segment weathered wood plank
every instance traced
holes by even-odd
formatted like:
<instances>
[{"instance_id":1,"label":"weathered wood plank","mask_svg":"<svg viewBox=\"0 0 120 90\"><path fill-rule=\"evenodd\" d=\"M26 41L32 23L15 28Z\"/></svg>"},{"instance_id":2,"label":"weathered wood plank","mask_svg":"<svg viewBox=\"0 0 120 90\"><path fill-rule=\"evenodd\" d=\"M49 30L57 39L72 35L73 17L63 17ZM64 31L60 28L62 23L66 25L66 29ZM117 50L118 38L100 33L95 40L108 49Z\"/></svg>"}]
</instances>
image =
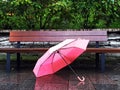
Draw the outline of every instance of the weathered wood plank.
<instances>
[{"instance_id":1,"label":"weathered wood plank","mask_svg":"<svg viewBox=\"0 0 120 90\"><path fill-rule=\"evenodd\" d=\"M87 48L86 52L90 52L99 53L120 53L120 48Z\"/></svg>"},{"instance_id":2,"label":"weathered wood plank","mask_svg":"<svg viewBox=\"0 0 120 90\"><path fill-rule=\"evenodd\" d=\"M88 39L91 41L107 41L107 32L105 31L12 31L11 30L10 35L9 41L13 42L17 41L26 42L32 41L30 42L35 41L42 41L40 42L45 41L45 42L48 41L52 41L50 42L55 41L53 42L58 41L62 41L66 39L75 39L79 38Z\"/></svg>"},{"instance_id":3,"label":"weathered wood plank","mask_svg":"<svg viewBox=\"0 0 120 90\"><path fill-rule=\"evenodd\" d=\"M104 41L108 40L104 38L106 38L106 36L76 36L72 35L74 36L56 36L52 37L54 36L49 37L51 36L47 36L41 37L42 36L36 37L31 37L33 36L29 37L11 37L8 39L12 42L18 41L25 42L36 42L34 41L39 42L50 42L48 41L53 42L55 42L60 41L60 42L66 39L75 39L79 38L83 39L87 39L91 41Z\"/></svg>"},{"instance_id":4,"label":"weathered wood plank","mask_svg":"<svg viewBox=\"0 0 120 90\"><path fill-rule=\"evenodd\" d=\"M17 52L25 53L28 52L26 53L39 52L45 52L50 48L0 48L0 52L5 52L16 53L14 52L18 53ZM120 48L87 48L85 52L89 53L93 52L91 53L120 53Z\"/></svg>"},{"instance_id":5,"label":"weathered wood plank","mask_svg":"<svg viewBox=\"0 0 120 90\"><path fill-rule=\"evenodd\" d=\"M44 35L49 36L62 36L63 35L64 36L73 35L77 36L75 35L86 36L102 36L100 35L105 36L107 35L106 31L102 31L98 30L100 31L11 31L10 34L11 38L13 36L17 37L18 36L22 37L21 36L25 37L29 35L30 36L46 36Z\"/></svg>"}]
</instances>

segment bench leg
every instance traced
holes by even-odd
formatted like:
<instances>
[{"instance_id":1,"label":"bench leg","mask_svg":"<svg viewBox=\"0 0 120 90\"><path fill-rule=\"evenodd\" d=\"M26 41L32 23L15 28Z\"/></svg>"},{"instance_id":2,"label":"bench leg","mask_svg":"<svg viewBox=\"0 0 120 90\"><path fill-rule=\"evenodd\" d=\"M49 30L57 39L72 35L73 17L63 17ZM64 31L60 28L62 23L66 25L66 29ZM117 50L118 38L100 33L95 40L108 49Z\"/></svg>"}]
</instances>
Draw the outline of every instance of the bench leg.
<instances>
[{"instance_id":1,"label":"bench leg","mask_svg":"<svg viewBox=\"0 0 120 90\"><path fill-rule=\"evenodd\" d=\"M10 53L7 53L6 66L7 73L8 72L10 72Z\"/></svg>"},{"instance_id":2,"label":"bench leg","mask_svg":"<svg viewBox=\"0 0 120 90\"><path fill-rule=\"evenodd\" d=\"M105 54L103 52L101 55L101 72L104 72L105 70Z\"/></svg>"},{"instance_id":3,"label":"bench leg","mask_svg":"<svg viewBox=\"0 0 120 90\"><path fill-rule=\"evenodd\" d=\"M20 68L20 53L17 53L17 69L19 72Z\"/></svg>"},{"instance_id":4,"label":"bench leg","mask_svg":"<svg viewBox=\"0 0 120 90\"><path fill-rule=\"evenodd\" d=\"M96 58L95 60L96 64L96 69L100 68L99 67L99 53L97 53L95 54Z\"/></svg>"}]
</instances>

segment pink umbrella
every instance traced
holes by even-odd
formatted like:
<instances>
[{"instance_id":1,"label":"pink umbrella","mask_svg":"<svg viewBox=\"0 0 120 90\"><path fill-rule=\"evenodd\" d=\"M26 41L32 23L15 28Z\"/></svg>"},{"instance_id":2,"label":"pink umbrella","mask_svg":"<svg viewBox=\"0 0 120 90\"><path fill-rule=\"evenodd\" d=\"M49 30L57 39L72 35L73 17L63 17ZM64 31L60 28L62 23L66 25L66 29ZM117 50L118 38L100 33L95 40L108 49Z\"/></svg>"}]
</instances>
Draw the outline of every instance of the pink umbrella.
<instances>
[{"instance_id":1,"label":"pink umbrella","mask_svg":"<svg viewBox=\"0 0 120 90\"><path fill-rule=\"evenodd\" d=\"M45 75L52 74L56 72L64 67L68 65L70 68L80 81L85 81L84 80L84 78L83 76L83 80L81 79L80 78L78 75L72 68L69 64L70 64L81 54L85 51L88 44L89 40L81 39L68 39L64 40L64 41L60 43L55 46L51 47L41 58L39 58L33 70L34 73L36 77L40 77Z\"/></svg>"}]
</instances>

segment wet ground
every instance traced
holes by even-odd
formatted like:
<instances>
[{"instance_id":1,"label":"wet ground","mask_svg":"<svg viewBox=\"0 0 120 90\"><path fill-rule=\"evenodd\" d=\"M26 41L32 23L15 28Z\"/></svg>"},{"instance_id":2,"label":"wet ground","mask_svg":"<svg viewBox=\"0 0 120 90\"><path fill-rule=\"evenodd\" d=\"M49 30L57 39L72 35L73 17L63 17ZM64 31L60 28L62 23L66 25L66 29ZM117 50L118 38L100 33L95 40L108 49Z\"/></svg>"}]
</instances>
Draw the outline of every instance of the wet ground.
<instances>
[{"instance_id":1,"label":"wet ground","mask_svg":"<svg viewBox=\"0 0 120 90\"><path fill-rule=\"evenodd\" d=\"M0 63L0 90L120 90L120 62L117 61L113 62L108 62L106 65L106 70L104 73L100 73L102 72L96 70L94 65L91 65L93 64L89 62L91 61L84 61L81 60L80 62L76 61L75 62L71 64L74 69L80 76L80 77L83 76L86 78L85 82L79 82L79 81L70 69L67 67L63 69L52 75L48 75L43 77L37 78L34 75L32 71L35 64L35 62L22 62L21 69L22 70L18 71L14 68L14 64L16 63L12 63L13 65L13 66L10 73L6 73L5 67L5 63L3 62ZM87 63L85 64L84 62L85 62Z\"/></svg>"}]
</instances>

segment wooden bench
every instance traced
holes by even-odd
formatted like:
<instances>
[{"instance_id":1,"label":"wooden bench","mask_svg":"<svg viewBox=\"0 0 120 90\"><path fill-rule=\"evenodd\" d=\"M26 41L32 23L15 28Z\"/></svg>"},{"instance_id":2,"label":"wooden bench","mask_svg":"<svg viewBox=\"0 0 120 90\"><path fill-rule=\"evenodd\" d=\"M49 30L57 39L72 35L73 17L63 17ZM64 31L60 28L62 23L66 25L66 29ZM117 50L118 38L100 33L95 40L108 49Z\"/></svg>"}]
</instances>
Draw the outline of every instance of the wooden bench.
<instances>
[{"instance_id":1,"label":"wooden bench","mask_svg":"<svg viewBox=\"0 0 120 90\"><path fill-rule=\"evenodd\" d=\"M41 48L31 48L27 47L25 48L21 48L21 42L60 42L66 39L71 38L69 39L74 38L78 38L89 39L91 43L92 42L95 42L95 47L93 48L94 47L90 48L87 48L86 52L93 53L97 54L96 55L96 67L98 67L99 63L99 56L100 58L100 63L101 71L103 72L105 69L105 54L103 53L112 52L110 51L115 52L120 52L120 49L115 49L109 48L111 49L107 48L108 49L104 48L99 48L100 46L99 47L99 42L106 42L107 40L107 31L56 31L52 30L54 31L11 31L10 34L9 41L12 42L17 42L17 46L14 48L2 48L1 47L0 52L6 52L7 54L6 67L8 72L10 72L10 54L13 53L17 53L17 69L19 69L20 65L20 53L27 53L40 52L44 52L48 50L50 48L39 47Z\"/></svg>"}]
</instances>

